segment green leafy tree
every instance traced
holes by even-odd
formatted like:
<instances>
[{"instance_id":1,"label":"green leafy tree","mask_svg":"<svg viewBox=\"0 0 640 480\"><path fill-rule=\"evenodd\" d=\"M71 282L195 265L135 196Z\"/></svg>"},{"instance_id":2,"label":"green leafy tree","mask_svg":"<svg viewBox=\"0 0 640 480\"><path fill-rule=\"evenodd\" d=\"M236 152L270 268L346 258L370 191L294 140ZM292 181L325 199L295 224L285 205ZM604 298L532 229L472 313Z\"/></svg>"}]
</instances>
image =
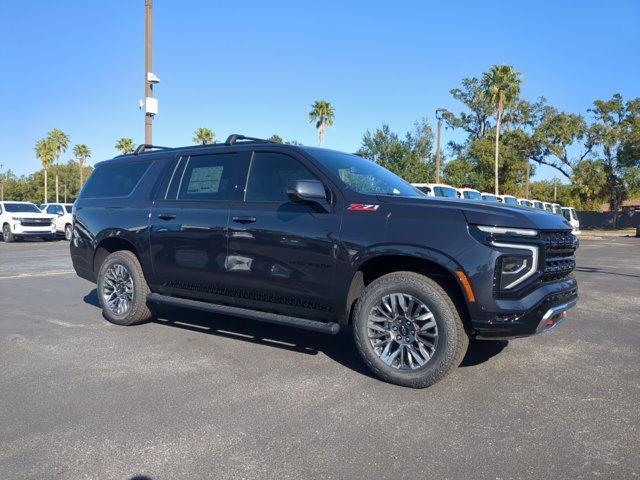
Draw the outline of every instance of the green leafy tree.
<instances>
[{"instance_id":1,"label":"green leafy tree","mask_svg":"<svg viewBox=\"0 0 640 480\"><path fill-rule=\"evenodd\" d=\"M81 190L83 183L83 173L84 165L86 161L91 155L91 151L87 145L83 144L78 144L74 146L73 151L74 157L78 160L79 168L79 186Z\"/></svg>"},{"instance_id":2,"label":"green leafy tree","mask_svg":"<svg viewBox=\"0 0 640 480\"><path fill-rule=\"evenodd\" d=\"M515 71L513 67L509 65L494 65L489 71L483 74L482 84L490 101L495 105L496 118L495 135L494 186L496 196L499 192L499 182L498 177L499 161L499 146L500 128L505 109L511 106L519 98L521 81L520 76L521 74Z\"/></svg>"},{"instance_id":3,"label":"green leafy tree","mask_svg":"<svg viewBox=\"0 0 640 480\"><path fill-rule=\"evenodd\" d=\"M118 140L115 145L115 148L121 152L121 154L125 155L135 152L136 146L132 139L128 137L123 137Z\"/></svg>"},{"instance_id":4,"label":"green leafy tree","mask_svg":"<svg viewBox=\"0 0 640 480\"><path fill-rule=\"evenodd\" d=\"M43 181L44 179L44 203L48 203L48 172L55 157L56 153L56 146L48 136L47 138L41 139L36 142L34 149L37 157L41 162L44 173Z\"/></svg>"},{"instance_id":5,"label":"green leafy tree","mask_svg":"<svg viewBox=\"0 0 640 480\"><path fill-rule=\"evenodd\" d=\"M271 136L268 140L273 142L280 143L280 144L284 143L283 138L276 134L275 134Z\"/></svg>"},{"instance_id":6,"label":"green leafy tree","mask_svg":"<svg viewBox=\"0 0 640 480\"><path fill-rule=\"evenodd\" d=\"M215 138L215 133L211 129L205 128L199 128L194 132L193 143L198 144L205 145L213 143Z\"/></svg>"},{"instance_id":7,"label":"green leafy tree","mask_svg":"<svg viewBox=\"0 0 640 480\"><path fill-rule=\"evenodd\" d=\"M425 119L415 123L413 131L406 133L403 139L393 132L388 125L384 124L373 132L367 131L363 137L361 146L357 154L373 161L388 169L408 181L414 183L428 182L435 174L435 167L432 156L433 142L433 133Z\"/></svg>"},{"instance_id":8,"label":"green leafy tree","mask_svg":"<svg viewBox=\"0 0 640 480\"><path fill-rule=\"evenodd\" d=\"M335 115L333 106L327 100L318 100L312 105L312 109L309 113L309 122L311 123L315 122L319 137L319 145L322 145L324 138L325 130L326 126L332 126L334 123L334 119Z\"/></svg>"},{"instance_id":9,"label":"green leafy tree","mask_svg":"<svg viewBox=\"0 0 640 480\"><path fill-rule=\"evenodd\" d=\"M66 133L61 130L56 128L48 133L48 138L49 140L55 148L55 186L56 202L59 202L59 171L58 166L60 157L67 149L70 141L69 137Z\"/></svg>"},{"instance_id":10,"label":"green leafy tree","mask_svg":"<svg viewBox=\"0 0 640 480\"><path fill-rule=\"evenodd\" d=\"M459 187L465 186L467 185L475 188L480 186L481 182L475 169L475 165L467 158L463 157L458 157L446 163L443 170L443 178L445 183Z\"/></svg>"}]
</instances>

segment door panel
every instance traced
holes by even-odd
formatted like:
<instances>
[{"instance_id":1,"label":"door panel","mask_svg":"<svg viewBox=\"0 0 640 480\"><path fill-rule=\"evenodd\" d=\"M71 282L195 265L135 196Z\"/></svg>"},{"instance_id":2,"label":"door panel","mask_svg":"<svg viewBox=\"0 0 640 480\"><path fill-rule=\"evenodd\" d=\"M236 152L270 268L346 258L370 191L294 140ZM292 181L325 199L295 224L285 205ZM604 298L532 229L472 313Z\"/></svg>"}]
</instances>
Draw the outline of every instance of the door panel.
<instances>
[{"instance_id":1,"label":"door panel","mask_svg":"<svg viewBox=\"0 0 640 480\"><path fill-rule=\"evenodd\" d=\"M332 290L334 279L335 257L339 233L340 216L333 212L320 211L312 205L290 201L285 191L293 180L318 179L306 167L288 155L257 152L253 156L247 187L246 202L233 204L230 213L227 265L229 288L233 289L239 305L250 306L311 318L331 318L334 310Z\"/></svg>"},{"instance_id":2,"label":"door panel","mask_svg":"<svg viewBox=\"0 0 640 480\"><path fill-rule=\"evenodd\" d=\"M151 210L150 225L151 256L156 287L161 292L215 301L225 296L225 260L227 252L227 231L231 201L242 198L248 163L248 155L233 153L195 156L184 159L174 173L165 198L156 200Z\"/></svg>"}]
</instances>

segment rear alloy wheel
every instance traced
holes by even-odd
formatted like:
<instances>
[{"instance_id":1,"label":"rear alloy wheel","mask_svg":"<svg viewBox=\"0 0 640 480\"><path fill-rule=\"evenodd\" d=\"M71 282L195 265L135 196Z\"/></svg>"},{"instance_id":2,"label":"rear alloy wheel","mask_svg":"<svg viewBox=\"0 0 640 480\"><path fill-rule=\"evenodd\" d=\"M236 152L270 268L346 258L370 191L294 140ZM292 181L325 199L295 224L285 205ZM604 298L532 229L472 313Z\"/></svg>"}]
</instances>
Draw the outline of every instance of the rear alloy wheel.
<instances>
[{"instance_id":1,"label":"rear alloy wheel","mask_svg":"<svg viewBox=\"0 0 640 480\"><path fill-rule=\"evenodd\" d=\"M394 384L416 388L424 388L435 383L460 364L465 355L469 340L458 312L451 299L438 283L425 276L411 272L395 272L376 279L368 285L356 305L353 318L353 328L355 343L365 363L378 378Z\"/></svg>"},{"instance_id":2,"label":"rear alloy wheel","mask_svg":"<svg viewBox=\"0 0 640 480\"><path fill-rule=\"evenodd\" d=\"M9 243L14 241L15 240L10 228L9 224L5 224L2 231L3 233L3 238L4 242Z\"/></svg>"},{"instance_id":3,"label":"rear alloy wheel","mask_svg":"<svg viewBox=\"0 0 640 480\"><path fill-rule=\"evenodd\" d=\"M68 225L65 225L64 233L66 241L70 241L72 237L72 231L73 233L72 227L70 224L66 224Z\"/></svg>"},{"instance_id":4,"label":"rear alloy wheel","mask_svg":"<svg viewBox=\"0 0 640 480\"><path fill-rule=\"evenodd\" d=\"M152 314L146 303L146 298L149 293L149 288L137 258L131 251L119 251L111 254L105 259L99 271L97 289L99 299L105 318L111 322L120 325L132 325L144 322L151 318Z\"/></svg>"}]
</instances>

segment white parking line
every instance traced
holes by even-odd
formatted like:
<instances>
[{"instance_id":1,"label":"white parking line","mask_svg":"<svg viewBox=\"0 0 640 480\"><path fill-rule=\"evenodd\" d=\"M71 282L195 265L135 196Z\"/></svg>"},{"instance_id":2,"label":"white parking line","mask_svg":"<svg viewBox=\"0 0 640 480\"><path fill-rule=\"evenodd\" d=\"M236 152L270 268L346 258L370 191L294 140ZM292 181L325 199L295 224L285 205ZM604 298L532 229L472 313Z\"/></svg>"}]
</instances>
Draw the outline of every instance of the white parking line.
<instances>
[{"instance_id":1,"label":"white parking line","mask_svg":"<svg viewBox=\"0 0 640 480\"><path fill-rule=\"evenodd\" d=\"M4 276L0 276L0 280L11 279L25 278L38 277L44 277L60 275L65 275L75 273L74 270L53 270L49 271L35 273L28 273L24 272L16 275Z\"/></svg>"}]
</instances>

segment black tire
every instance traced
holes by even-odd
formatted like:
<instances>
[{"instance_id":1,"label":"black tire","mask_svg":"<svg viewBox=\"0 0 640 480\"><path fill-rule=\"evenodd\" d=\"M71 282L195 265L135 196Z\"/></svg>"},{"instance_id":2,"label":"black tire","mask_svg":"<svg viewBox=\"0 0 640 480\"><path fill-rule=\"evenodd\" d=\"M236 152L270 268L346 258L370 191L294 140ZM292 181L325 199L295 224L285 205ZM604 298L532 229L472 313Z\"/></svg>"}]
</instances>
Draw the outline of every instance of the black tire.
<instances>
[{"instance_id":1,"label":"black tire","mask_svg":"<svg viewBox=\"0 0 640 480\"><path fill-rule=\"evenodd\" d=\"M460 316L452 300L438 283L427 277L413 272L395 272L376 279L367 286L356 305L353 316L353 334L358 351L368 368L379 378L390 383L413 388L425 388L439 381L462 362L468 346L469 340ZM427 307L433 315L437 329L437 342L430 358L423 366L407 369L400 369L383 362L380 353L377 353L369 337L368 320L371 310L379 304L386 295L401 294L410 295ZM405 358L412 356L405 352Z\"/></svg>"},{"instance_id":2,"label":"black tire","mask_svg":"<svg viewBox=\"0 0 640 480\"><path fill-rule=\"evenodd\" d=\"M4 223L2 232L3 234L3 239L5 243L9 243L14 242L15 239L11 231L9 224L5 224Z\"/></svg>"},{"instance_id":3,"label":"black tire","mask_svg":"<svg viewBox=\"0 0 640 480\"><path fill-rule=\"evenodd\" d=\"M64 230L64 235L66 240L69 241L71 240L72 234L73 232L71 224L66 224Z\"/></svg>"},{"instance_id":4,"label":"black tire","mask_svg":"<svg viewBox=\"0 0 640 480\"><path fill-rule=\"evenodd\" d=\"M136 256L131 251L121 250L108 255L100 267L97 279L97 288L98 296L103 312L104 317L110 322L115 324L128 326L143 323L150 320L153 315L146 302L146 298L150 291L139 262ZM132 281L132 297L127 310L119 314L107 305L107 300L105 297L105 291L106 275L112 267L117 268L118 265L123 266L126 270Z\"/></svg>"}]
</instances>

